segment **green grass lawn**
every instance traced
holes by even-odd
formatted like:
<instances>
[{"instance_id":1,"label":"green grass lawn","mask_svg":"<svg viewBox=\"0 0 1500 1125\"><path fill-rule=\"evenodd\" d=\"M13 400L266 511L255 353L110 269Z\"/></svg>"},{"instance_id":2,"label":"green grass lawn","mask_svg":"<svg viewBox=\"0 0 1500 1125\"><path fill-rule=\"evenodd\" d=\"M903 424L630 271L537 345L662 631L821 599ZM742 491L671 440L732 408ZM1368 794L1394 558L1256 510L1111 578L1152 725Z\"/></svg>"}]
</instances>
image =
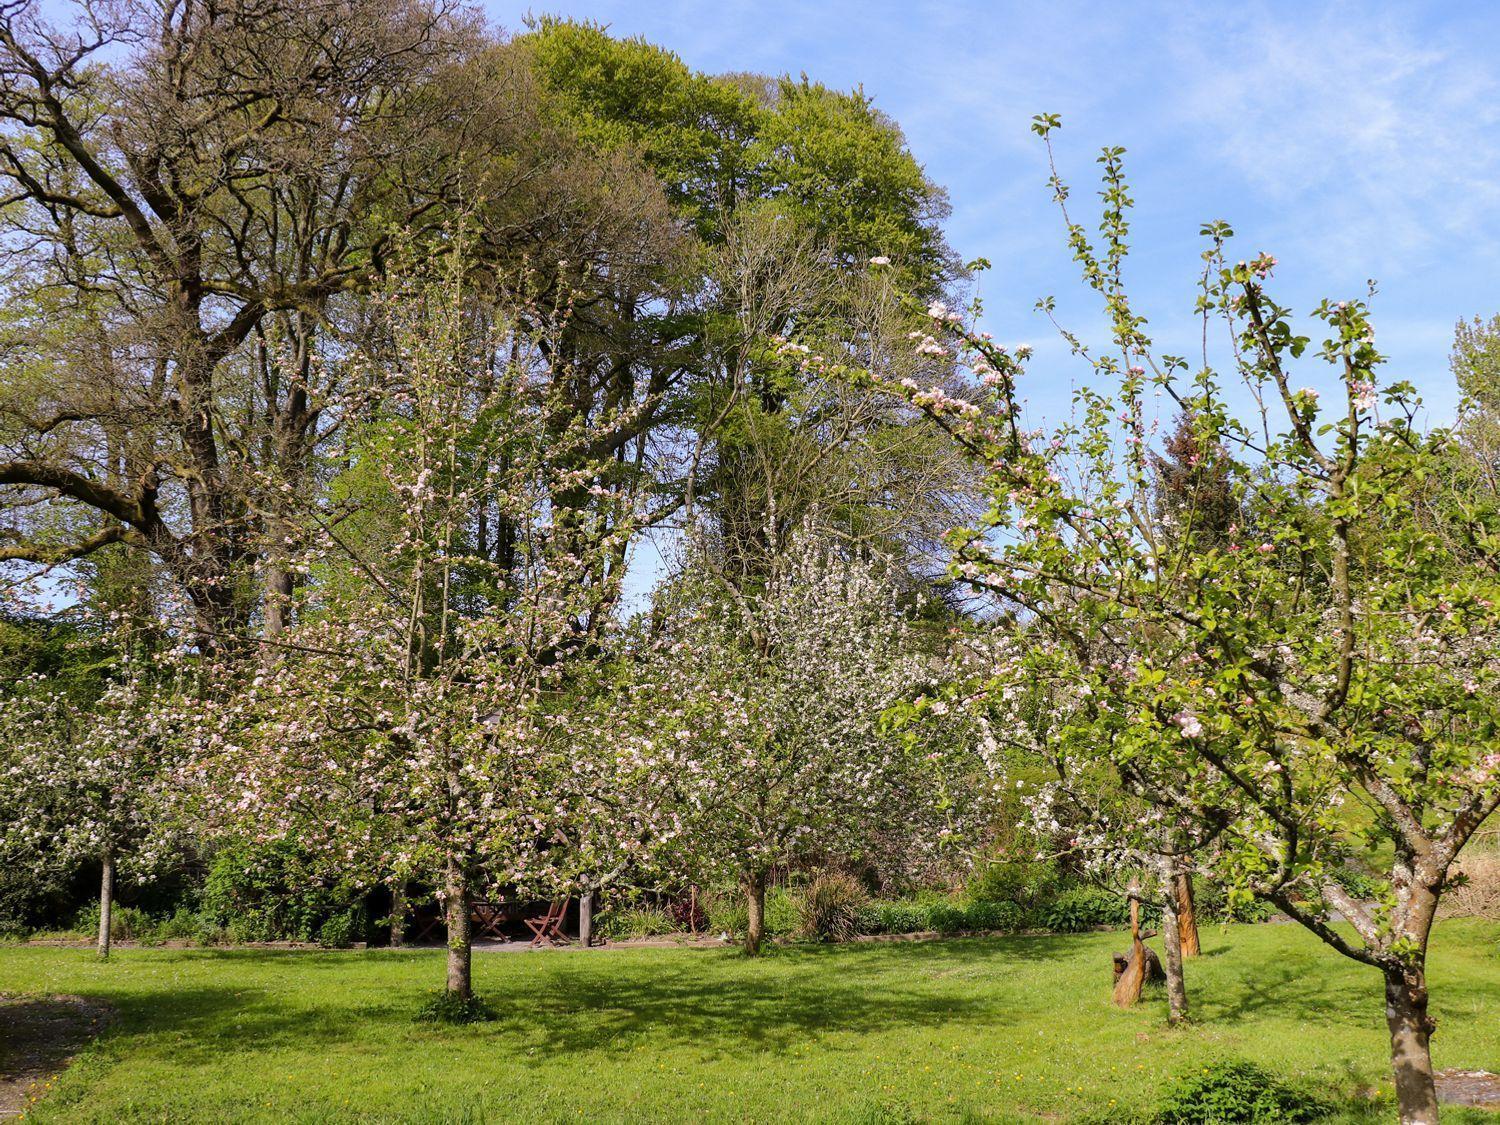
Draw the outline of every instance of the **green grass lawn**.
<instances>
[{"instance_id":1,"label":"green grass lawn","mask_svg":"<svg viewBox=\"0 0 1500 1125\"><path fill-rule=\"evenodd\" d=\"M1124 1013L1109 1006L1109 953L1126 944L1118 934L789 948L753 962L728 949L643 949L590 953L477 955L476 984L503 1014L492 1024L455 1028L417 1024L412 1015L442 978L442 952L120 951L104 965L83 949L0 946L0 993L78 993L111 1001L121 1018L68 1070L28 1121L748 1121L1067 1120L1090 1113L1104 1120L1151 1103L1163 1082L1219 1056L1243 1057L1346 1098L1379 1087L1382 1106L1362 1119L1387 1120L1391 1105L1379 979L1374 972L1343 960L1293 925L1205 929L1205 956L1189 965L1196 1024L1168 1031L1161 996ZM1500 926L1450 921L1437 934L1431 969L1438 1065L1500 1069ZM1472 1111L1445 1120L1498 1120Z\"/></svg>"}]
</instances>

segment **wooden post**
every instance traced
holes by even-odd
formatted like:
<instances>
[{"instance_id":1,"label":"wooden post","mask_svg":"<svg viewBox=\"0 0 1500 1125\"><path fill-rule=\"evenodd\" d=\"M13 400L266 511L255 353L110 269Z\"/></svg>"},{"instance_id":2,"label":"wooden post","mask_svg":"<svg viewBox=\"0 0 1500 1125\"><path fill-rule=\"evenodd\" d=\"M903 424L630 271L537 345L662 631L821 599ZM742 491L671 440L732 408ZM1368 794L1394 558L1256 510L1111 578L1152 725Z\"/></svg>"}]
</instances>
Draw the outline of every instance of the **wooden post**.
<instances>
[{"instance_id":1,"label":"wooden post","mask_svg":"<svg viewBox=\"0 0 1500 1125\"><path fill-rule=\"evenodd\" d=\"M579 942L582 947L587 948L592 945L593 935L593 914L594 892L591 888L584 891L580 898L579 919Z\"/></svg>"},{"instance_id":2,"label":"wooden post","mask_svg":"<svg viewBox=\"0 0 1500 1125\"><path fill-rule=\"evenodd\" d=\"M1191 873L1186 871L1178 871L1173 878L1173 887L1180 939L1181 954L1183 958L1199 957L1201 950L1195 913L1194 892Z\"/></svg>"}]
</instances>

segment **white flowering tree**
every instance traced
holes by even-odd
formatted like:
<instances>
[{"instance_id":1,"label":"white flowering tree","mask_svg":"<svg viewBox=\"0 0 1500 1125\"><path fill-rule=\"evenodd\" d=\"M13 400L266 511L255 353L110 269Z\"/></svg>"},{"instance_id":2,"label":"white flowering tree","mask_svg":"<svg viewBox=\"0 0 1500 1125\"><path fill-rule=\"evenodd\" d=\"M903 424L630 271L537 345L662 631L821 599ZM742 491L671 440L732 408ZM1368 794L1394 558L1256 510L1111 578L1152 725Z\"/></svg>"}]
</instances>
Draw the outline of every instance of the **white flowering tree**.
<instances>
[{"instance_id":1,"label":"white flowering tree","mask_svg":"<svg viewBox=\"0 0 1500 1125\"><path fill-rule=\"evenodd\" d=\"M970 639L962 664L965 674L956 678L951 691L974 726L974 740L998 790L1018 798L1024 814L1020 826L1039 847L1036 859L1067 860L1096 883L1131 899L1132 949L1114 992L1115 1002L1125 1007L1139 1001L1148 957L1137 926L1138 902L1152 900L1160 908L1170 1022L1188 1018L1181 884L1194 865L1201 840L1151 792L1158 779L1141 776L1132 760L1117 761L1098 750L1091 714L1093 687L1043 669L1042 655L1052 650L1053 639L1040 622L1007 618ZM1141 648L1126 631L1114 639L1109 663Z\"/></svg>"},{"instance_id":2,"label":"white flowering tree","mask_svg":"<svg viewBox=\"0 0 1500 1125\"><path fill-rule=\"evenodd\" d=\"M591 675L574 681L566 714L569 741L564 758L552 769L550 799L555 813L549 845L542 857L550 886L575 891L579 897L579 942L592 943L595 900L600 893L624 880L665 887L686 873L680 858L691 840L681 781L688 757L651 675L643 676L622 637Z\"/></svg>"},{"instance_id":3,"label":"white flowering tree","mask_svg":"<svg viewBox=\"0 0 1500 1125\"><path fill-rule=\"evenodd\" d=\"M13 692L0 712L0 857L42 874L97 862L101 869L98 955L107 959L111 948L112 907L117 874L149 880L174 853L180 836L174 814L186 716L175 677L156 675L153 679L137 661L126 660L91 706L38 684Z\"/></svg>"},{"instance_id":4,"label":"white flowering tree","mask_svg":"<svg viewBox=\"0 0 1500 1125\"><path fill-rule=\"evenodd\" d=\"M548 304L475 293L460 253L446 260L398 270L380 300L374 341L358 361L363 374L357 407L342 408L353 433L347 462L330 486L327 504L306 516L303 565L311 576L299 624L274 638L249 685L234 684L204 737L202 790L218 824L261 840L292 838L345 875L438 885L448 925L447 996L465 1005L472 998L470 912L476 891L501 887L551 890L573 870L572 817L605 814L574 799L606 770L581 770L577 734L599 730L573 688L598 662L601 623L619 580L622 543L641 523L641 495L631 469L597 454L642 406L631 401L584 416L576 410L580 381L592 377L570 361L567 298ZM611 750L608 735L585 739L589 753Z\"/></svg>"},{"instance_id":5,"label":"white flowering tree","mask_svg":"<svg viewBox=\"0 0 1500 1125\"><path fill-rule=\"evenodd\" d=\"M1046 750L1063 784L1107 770L1145 815L1099 815L1094 841L1119 853L1159 849L1164 835L1185 842L1196 864L1240 893L1266 898L1337 951L1380 972L1402 1121L1436 1121L1425 956L1439 901L1460 851L1500 802L1500 755L1494 750L1500 666L1500 520L1493 508L1442 492L1446 434L1419 432L1413 388L1378 382L1382 360L1364 302L1326 302L1314 310L1322 340L1302 336L1268 287L1275 259L1227 260L1225 224L1210 224L1201 297L1205 347L1201 364L1157 352L1121 281L1129 223L1120 149L1105 150L1103 240L1098 248L1067 213L1067 188L1053 175L1072 247L1113 326L1109 346L1097 350L1066 333L1075 354L1091 365L1097 385L1077 392L1077 417L1049 432L1026 428L1022 401L1026 359L965 328L963 316L934 307L931 332L917 346L951 355L991 389L982 405L906 389L986 471L993 505L985 522L953 536L959 574L1013 605L1026 642L991 681L996 693L1021 680L1048 685L1061 702ZM1198 450L1228 485L1242 518L1205 535L1190 508L1166 534L1153 507L1149 452L1160 440L1150 409L1156 390L1192 417ZM1252 423L1238 422L1206 341L1223 338L1240 399L1261 406ZM1297 387L1296 367L1312 358L1336 396ZM1381 867L1373 895L1347 888L1350 864ZM1057 119L1038 118L1036 131L1048 138Z\"/></svg>"},{"instance_id":6,"label":"white flowering tree","mask_svg":"<svg viewBox=\"0 0 1500 1125\"><path fill-rule=\"evenodd\" d=\"M968 791L950 774L958 760L911 728L899 733L885 720L890 709L942 681L935 659L924 657L899 602L899 591L877 567L808 541L794 541L762 589L743 591L690 575L659 597L657 636L638 674L639 714L649 744L672 748L682 824L677 841L688 865L704 875L735 878L745 892L748 918L745 950L755 955L763 941L766 880L777 869L824 860L871 858L884 826L903 824L906 845L935 851L956 834L952 820Z\"/></svg>"}]
</instances>

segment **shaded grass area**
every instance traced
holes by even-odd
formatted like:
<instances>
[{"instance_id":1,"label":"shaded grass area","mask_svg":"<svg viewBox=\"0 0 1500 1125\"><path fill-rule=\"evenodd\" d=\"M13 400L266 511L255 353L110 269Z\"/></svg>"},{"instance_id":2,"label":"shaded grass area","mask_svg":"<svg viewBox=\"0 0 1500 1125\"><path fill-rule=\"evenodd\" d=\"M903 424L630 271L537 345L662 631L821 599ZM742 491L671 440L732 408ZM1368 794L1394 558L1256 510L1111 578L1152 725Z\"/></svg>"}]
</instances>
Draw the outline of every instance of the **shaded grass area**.
<instances>
[{"instance_id":1,"label":"shaded grass area","mask_svg":"<svg viewBox=\"0 0 1500 1125\"><path fill-rule=\"evenodd\" d=\"M1169 1031L1160 995L1127 1013L1109 1007L1109 954L1125 943L1115 934L790 948L753 962L730 950L645 949L595 953L482 955L476 958L476 985L502 1013L495 1023L453 1028L416 1023L412 1016L442 979L442 951L317 953L199 950L124 950L103 966L84 950L0 946L0 992L71 993L107 1000L119 1012L118 1022L77 1061L28 1120L57 1121L743 1121L1116 1120L1151 1104L1164 1081L1223 1056L1243 1057L1350 1102L1348 1120L1388 1121L1391 1103L1379 977L1333 953L1293 925L1205 929L1205 956L1189 964L1195 1026ZM1500 925L1450 921L1439 929L1432 961L1436 1065L1500 1069ZM1444 1120L1495 1122L1493 1114L1455 1111Z\"/></svg>"}]
</instances>

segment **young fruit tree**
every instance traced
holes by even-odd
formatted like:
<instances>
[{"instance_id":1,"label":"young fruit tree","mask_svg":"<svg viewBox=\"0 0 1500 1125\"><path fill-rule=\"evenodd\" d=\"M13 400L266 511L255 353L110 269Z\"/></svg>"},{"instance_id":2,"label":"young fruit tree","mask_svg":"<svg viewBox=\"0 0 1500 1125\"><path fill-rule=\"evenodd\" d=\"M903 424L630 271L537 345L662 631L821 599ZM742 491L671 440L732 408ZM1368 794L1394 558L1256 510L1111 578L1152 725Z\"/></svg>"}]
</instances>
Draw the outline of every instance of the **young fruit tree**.
<instances>
[{"instance_id":1,"label":"young fruit tree","mask_svg":"<svg viewBox=\"0 0 1500 1125\"><path fill-rule=\"evenodd\" d=\"M900 603L900 590L879 567L809 540L794 540L763 588L737 592L693 569L658 598L657 636L645 656L638 688L653 741L676 743L681 760L676 784L682 802L680 847L686 867L703 877L732 877L743 887L747 909L746 952L758 954L764 937L764 900L772 872L802 863L873 860L886 825L902 824L901 839L912 848L936 850L955 834L953 793L967 791L947 775L957 758L927 745L913 726L898 732L886 721L887 712L942 679L933 659L925 658Z\"/></svg>"},{"instance_id":2,"label":"young fruit tree","mask_svg":"<svg viewBox=\"0 0 1500 1125\"><path fill-rule=\"evenodd\" d=\"M92 706L41 686L12 693L0 713L0 859L32 869L40 876L95 862L101 866L97 954L107 960L111 947L113 902L117 875L149 880L174 853L179 838L174 813L186 718L172 677L152 676L134 660L126 660Z\"/></svg>"},{"instance_id":3,"label":"young fruit tree","mask_svg":"<svg viewBox=\"0 0 1500 1125\"><path fill-rule=\"evenodd\" d=\"M1122 767L1100 755L1071 752L1066 736L1079 730L1086 739L1097 735L1076 714L1087 698L1039 667L1036 658L1048 643L1035 624L1014 613L1002 613L968 631L956 647L953 677L938 700L918 700L919 712L942 703L977 753L989 780L994 819L1013 824L1028 860L1068 863L1071 869L1130 903L1132 944L1129 953L1117 957L1113 1000L1122 1007L1140 1002L1144 982L1157 977L1166 980L1170 1023L1189 1016L1183 958L1196 956L1196 922L1191 915L1190 874L1197 840L1121 779ZM1163 960L1143 943L1138 920L1143 904L1160 913ZM1111 640L1123 648L1134 643L1126 633Z\"/></svg>"},{"instance_id":4,"label":"young fruit tree","mask_svg":"<svg viewBox=\"0 0 1500 1125\"><path fill-rule=\"evenodd\" d=\"M548 887L554 892L575 892L579 898L579 943L587 948L594 940L594 907L599 894L624 881L663 887L679 881L687 866L679 862L689 838L680 779L689 759L669 715L663 711L653 677L636 675L641 666L630 660L629 644L622 639L595 668L578 675L569 690L566 710L569 743L550 775L549 803L554 813L551 834L540 858Z\"/></svg>"},{"instance_id":5,"label":"young fruit tree","mask_svg":"<svg viewBox=\"0 0 1500 1125\"><path fill-rule=\"evenodd\" d=\"M230 704L217 710L202 786L223 829L261 839L295 839L343 876L436 885L449 929L446 1000L461 1009L472 1004L470 912L476 894L502 889L551 893L569 847L569 817L601 814L576 802L579 740L602 752L615 744L571 690L600 661L600 623L617 590L621 539L635 531L640 497L632 467L596 454L641 405L627 400L584 416L574 408L591 373L573 364L566 297L550 304L478 290L458 249L446 259L404 266L381 295L357 401L338 408L351 430L348 453L323 505L307 514L301 560L311 577L297 623L268 643L252 681L229 687Z\"/></svg>"},{"instance_id":6,"label":"young fruit tree","mask_svg":"<svg viewBox=\"0 0 1500 1125\"><path fill-rule=\"evenodd\" d=\"M1334 949L1380 973L1401 1121L1436 1122L1425 958L1438 905L1461 850L1500 802L1500 755L1493 746L1500 705L1500 512L1444 486L1448 434L1418 429L1419 403L1409 383L1380 384L1381 357L1365 301L1322 302L1313 312L1322 339L1314 344L1271 295L1272 257L1229 261L1226 224L1210 224L1199 308L1204 326L1201 364L1157 352L1123 285L1129 202L1118 148L1104 151L1102 249L1068 215L1066 186L1053 175L1071 246L1112 325L1110 346L1097 350L1065 332L1074 353L1092 367L1095 385L1076 392L1076 417L1047 433L1024 423L1025 351L1009 352L940 306L920 347L948 352L990 391L982 405L915 388L898 388L939 422L986 473L992 505L985 521L952 536L959 574L1011 604L1024 642L991 681L998 692L1024 678L1062 698L1047 751L1064 780L1107 771L1143 812L1095 824L1109 848L1151 851L1166 831L1189 844L1192 863L1234 891L1267 899ZM1191 417L1198 456L1227 482L1239 515L1222 533L1190 509L1164 529L1150 479L1155 391ZM1372 887L1350 890L1352 864L1377 870ZM1216 372L1210 341L1226 346L1230 381ZM1325 392L1301 384L1297 370L1311 359ZM1044 116L1034 127L1047 140L1058 120Z\"/></svg>"}]
</instances>

